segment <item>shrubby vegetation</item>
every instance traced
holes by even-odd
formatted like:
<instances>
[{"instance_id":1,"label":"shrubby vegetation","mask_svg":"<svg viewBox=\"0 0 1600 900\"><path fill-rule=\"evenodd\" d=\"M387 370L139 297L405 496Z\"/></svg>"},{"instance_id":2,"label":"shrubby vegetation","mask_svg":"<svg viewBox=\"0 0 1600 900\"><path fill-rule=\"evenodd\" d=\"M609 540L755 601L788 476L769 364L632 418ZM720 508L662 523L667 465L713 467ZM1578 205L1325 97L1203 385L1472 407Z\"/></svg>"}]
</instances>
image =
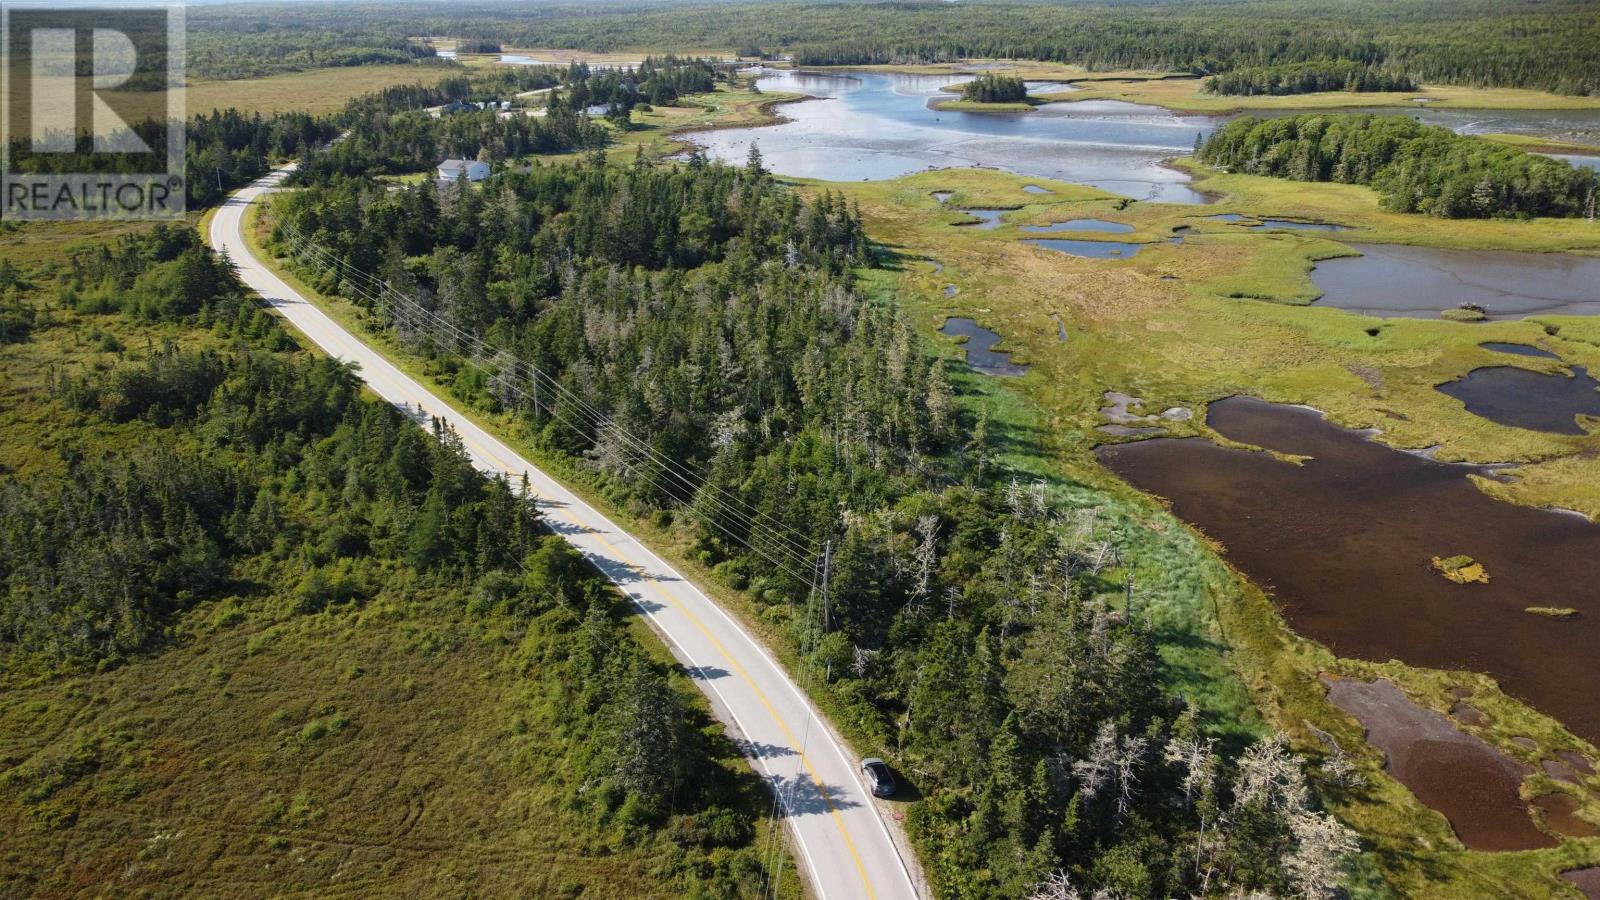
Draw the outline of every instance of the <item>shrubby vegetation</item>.
<instances>
[{"instance_id":1,"label":"shrubby vegetation","mask_svg":"<svg viewBox=\"0 0 1600 900\"><path fill-rule=\"evenodd\" d=\"M1414 91L1419 89L1418 83L1406 74L1379 66L1354 60L1315 60L1266 66L1239 68L1206 78L1204 88L1207 92L1224 95L1287 95L1331 91L1369 92Z\"/></svg>"},{"instance_id":2,"label":"shrubby vegetation","mask_svg":"<svg viewBox=\"0 0 1600 900\"><path fill-rule=\"evenodd\" d=\"M1596 189L1596 173L1570 164L1399 116L1309 114L1282 118L1240 118L1221 127L1199 148L1201 162L1242 172L1305 181L1330 181L1374 186L1387 209L1453 218L1472 218L1593 215Z\"/></svg>"},{"instance_id":3,"label":"shrubby vegetation","mask_svg":"<svg viewBox=\"0 0 1600 900\"><path fill-rule=\"evenodd\" d=\"M1012 103L1025 101L1027 97L1027 88L1022 79L1010 76L990 74L978 77L962 86L962 96L964 100L987 103Z\"/></svg>"},{"instance_id":4,"label":"shrubby vegetation","mask_svg":"<svg viewBox=\"0 0 1600 900\"><path fill-rule=\"evenodd\" d=\"M338 361L303 353L187 227L161 227L78 251L55 280L25 280L7 263L0 276L80 324L111 316L150 338L143 348L106 343L123 361L106 366L78 366L65 355L35 398L61 438L61 464L25 475L0 474L0 683L37 685L54 674L106 674L137 657L171 653L188 635L249 620L286 623L315 616L343 617L350 635L410 627L405 605L444 599L479 631L496 632L512 661L496 677L527 684L535 706L518 712L518 721L540 723L533 739L495 727L478 738L497 759L520 753L559 754L552 797L588 828L575 836L595 846L614 830L628 847L655 840L648 871L660 891L691 890L714 898L764 895L771 859L753 843L765 799L753 778L738 778L720 763L733 749L625 627L625 602L570 545L547 531L520 486L478 474L454 433L436 424L429 433L386 404L363 398L356 376ZM141 792L139 779L123 777L109 796L87 792L99 772L140 767L132 733L102 723L63 760L60 751L8 755L0 766L0 814L18 826L8 863L49 834L89 819L61 841L106 840L101 810ZM290 747L332 741L358 709L307 719ZM0 884L28 893L61 864L39 857L33 865L0 867ZM306 819L292 817L269 828L278 841L298 841ZM204 883L206 865L168 877L165 885ZM195 797L162 798L160 816L181 815ZM294 778L267 778L260 791L294 791ZM171 749L203 738L197 729L168 737ZM283 751L270 730L261 754L275 761ZM255 742L260 722L244 722L237 729ZM87 449L71 436L94 434L97 447ZM87 710L73 726L95 721Z\"/></svg>"},{"instance_id":5,"label":"shrubby vegetation","mask_svg":"<svg viewBox=\"0 0 1600 900\"><path fill-rule=\"evenodd\" d=\"M141 422L182 435L105 457L71 458L62 477L4 484L0 515L0 578L8 588L0 628L0 651L8 668L20 662L90 661L154 647L174 615L239 588L229 574L264 554L288 572L301 571L297 601L308 611L370 595L382 575L374 565L384 557L402 558L419 572L470 578L515 566L537 541L537 514L506 485L478 478L452 436L439 432L431 442L394 411L359 399L356 378L331 359L281 356L249 345L285 340L190 228L157 228L148 235L78 253L58 289L58 303L81 313L122 312L155 321L191 321L241 336L233 349L191 351L169 344L103 374L59 374L52 388L66 410L114 424ZM307 500L338 495L337 508L311 517Z\"/></svg>"},{"instance_id":6,"label":"shrubby vegetation","mask_svg":"<svg viewBox=\"0 0 1600 900\"><path fill-rule=\"evenodd\" d=\"M389 191L363 180L335 181L276 201L277 232L305 279L362 304L409 349L426 357L464 401L517 417L546 451L568 455L618 502L685 528L700 559L752 600L808 658L853 723L897 749L894 760L927 797L912 824L942 896L1022 896L1052 881L1108 889L1133 897L1256 889L1327 897L1354 842L1344 827L1313 809L1301 763L1273 740L1230 760L1178 699L1165 694L1152 626L1127 599L1115 543L1092 510L1058 510L1042 485L1017 485L997 469L988 423L961 417L946 366L926 352L893 307L859 293L851 271L873 260L857 214L826 192L807 202L776 186L755 154L741 170L692 158L684 167L567 165L508 172L442 206L431 188ZM366 277L379 276L408 300L374 303ZM466 348L450 332L476 334L484 348Z\"/></svg>"}]
</instances>

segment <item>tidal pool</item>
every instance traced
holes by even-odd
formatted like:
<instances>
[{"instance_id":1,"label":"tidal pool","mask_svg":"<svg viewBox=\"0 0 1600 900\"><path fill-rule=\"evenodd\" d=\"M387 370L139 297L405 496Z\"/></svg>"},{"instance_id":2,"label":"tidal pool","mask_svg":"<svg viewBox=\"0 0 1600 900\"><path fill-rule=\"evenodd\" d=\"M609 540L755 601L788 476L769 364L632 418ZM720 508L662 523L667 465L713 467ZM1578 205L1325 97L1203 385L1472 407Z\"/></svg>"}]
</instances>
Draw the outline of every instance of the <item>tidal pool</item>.
<instances>
[{"instance_id":1,"label":"tidal pool","mask_svg":"<svg viewBox=\"0 0 1600 900\"><path fill-rule=\"evenodd\" d=\"M1180 116L1161 108L1114 101L1087 101L1046 104L1026 113L1003 115L931 109L929 101L954 97L942 88L969 80L970 76L921 76L872 73L822 73L772 70L757 81L762 91L807 94L817 99L783 105L778 112L790 121L760 128L719 130L690 135L710 157L742 164L752 143L758 146L768 167L781 175L842 181L881 180L932 168L995 167L1023 175L1092 185L1126 197L1179 203L1205 203L1207 198L1190 188L1187 174L1165 167L1162 160L1190 153L1196 136L1210 133L1216 122L1208 116Z\"/></svg>"},{"instance_id":2,"label":"tidal pool","mask_svg":"<svg viewBox=\"0 0 1600 900\"><path fill-rule=\"evenodd\" d=\"M1252 230L1275 230L1336 232L1349 230L1349 226L1331 223L1307 222L1268 218L1256 224L1247 227Z\"/></svg>"},{"instance_id":3,"label":"tidal pool","mask_svg":"<svg viewBox=\"0 0 1600 900\"><path fill-rule=\"evenodd\" d=\"M1014 210L1002 209L987 209L977 208L959 210L979 221L955 223L957 227L973 228L977 230L993 230L1004 224L1001 220L1003 215Z\"/></svg>"},{"instance_id":4,"label":"tidal pool","mask_svg":"<svg viewBox=\"0 0 1600 900\"><path fill-rule=\"evenodd\" d=\"M1368 682L1339 678L1328 682L1328 700L1363 723L1369 742L1386 754L1385 770L1412 791L1422 803L1444 815L1459 838L1468 848L1490 851L1530 850L1555 846L1557 841L1537 828L1518 792L1521 783L1533 770L1475 736L1462 732L1445 716L1417 705L1387 679Z\"/></svg>"},{"instance_id":5,"label":"tidal pool","mask_svg":"<svg viewBox=\"0 0 1600 900\"><path fill-rule=\"evenodd\" d=\"M1031 233L1091 232L1106 233L1131 233L1135 229L1127 224L1098 219L1074 219L1045 225L1021 226L1020 231Z\"/></svg>"},{"instance_id":6,"label":"tidal pool","mask_svg":"<svg viewBox=\"0 0 1600 900\"><path fill-rule=\"evenodd\" d=\"M1600 667L1593 662L1600 631L1600 526L1580 516L1507 504L1483 493L1468 476L1483 469L1441 463L1374 443L1366 434L1333 426L1315 411L1240 397L1212 403L1206 420L1219 433L1243 443L1310 458L1298 465L1258 452L1220 446L1204 439L1159 439L1100 447L1096 452L1103 464L1132 485L1171 501L1173 512L1225 546L1228 559L1270 593L1290 626L1343 656L1488 673L1507 691L1555 717L1591 743L1600 737ZM1486 566L1489 583L1454 584L1433 571L1431 558L1467 554ZM1573 618L1553 619L1525 613L1528 606L1562 606L1579 610Z\"/></svg>"},{"instance_id":7,"label":"tidal pool","mask_svg":"<svg viewBox=\"0 0 1600 900\"><path fill-rule=\"evenodd\" d=\"M1060 239L1028 239L1026 243L1055 251L1077 256L1101 259L1123 259L1130 258L1138 253L1145 245L1138 243L1107 241Z\"/></svg>"},{"instance_id":8,"label":"tidal pool","mask_svg":"<svg viewBox=\"0 0 1600 900\"><path fill-rule=\"evenodd\" d=\"M961 317L949 317L940 330L941 334L956 337L964 336L969 339L962 345L966 352L966 364L974 370L983 374L999 377L1018 377L1027 373L1029 366L1013 363L1009 352L991 350L1001 339L999 334L978 325L973 319Z\"/></svg>"},{"instance_id":9,"label":"tidal pool","mask_svg":"<svg viewBox=\"0 0 1600 900\"><path fill-rule=\"evenodd\" d=\"M1489 319L1512 319L1537 314L1600 315L1600 258L1558 253L1453 250L1397 245L1350 243L1362 256L1318 261L1310 276L1323 295L1316 303L1379 317L1437 318L1439 313L1468 303L1483 307Z\"/></svg>"},{"instance_id":10,"label":"tidal pool","mask_svg":"<svg viewBox=\"0 0 1600 900\"><path fill-rule=\"evenodd\" d=\"M1531 357L1554 359L1561 358L1556 354L1533 345L1504 342L1484 342L1479 344L1481 348L1496 352Z\"/></svg>"},{"instance_id":11,"label":"tidal pool","mask_svg":"<svg viewBox=\"0 0 1600 900\"><path fill-rule=\"evenodd\" d=\"M1462 378L1438 385L1436 389L1463 402L1469 412L1499 424L1526 429L1566 435L1582 435L1588 432L1576 421L1579 415L1600 416L1600 384L1581 367L1573 367L1571 376L1561 373L1547 374L1512 366L1492 366L1475 369Z\"/></svg>"}]
</instances>

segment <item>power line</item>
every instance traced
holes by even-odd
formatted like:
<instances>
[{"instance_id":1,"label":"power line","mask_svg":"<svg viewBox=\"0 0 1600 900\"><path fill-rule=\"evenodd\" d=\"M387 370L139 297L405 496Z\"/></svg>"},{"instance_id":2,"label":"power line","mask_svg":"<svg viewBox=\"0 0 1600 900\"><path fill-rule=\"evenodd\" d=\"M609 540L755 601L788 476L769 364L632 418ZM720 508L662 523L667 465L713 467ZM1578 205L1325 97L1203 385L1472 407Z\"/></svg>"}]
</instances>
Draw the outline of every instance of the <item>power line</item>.
<instances>
[{"instance_id":1,"label":"power line","mask_svg":"<svg viewBox=\"0 0 1600 900\"><path fill-rule=\"evenodd\" d=\"M385 305L385 299L401 305L434 322L477 351L473 358L491 356L494 362L526 370L529 381L536 388L542 378L556 391L578 407L577 412L589 419L598 441L600 429L605 429L658 465L691 493L697 493L707 485L696 480L688 469L667 458L645 441L616 425L613 419L594 407L551 375L503 350L492 348L479 338L461 329L382 281L354 267L313 243L304 242L302 247L316 254L327 263L364 281L369 287L365 291L358 285L351 285L368 300L379 305ZM750 529L761 518L788 551L800 560L808 559L812 551L811 543L789 535L787 527L762 511L754 509L736 495L722 495L711 497L720 510L737 518ZM666 491L681 502L691 505L694 501ZM511 386L526 399L527 394ZM535 394L535 413L539 411Z\"/></svg>"},{"instance_id":2,"label":"power line","mask_svg":"<svg viewBox=\"0 0 1600 900\"><path fill-rule=\"evenodd\" d=\"M455 350L475 360L486 359L526 371L529 382L536 387L542 381L575 407L571 412L597 431L593 438L598 441L601 428L660 466L660 471L678 481L678 486L652 479L652 485L687 508L689 512L802 584L812 584L794 571L811 558L810 546L784 528L757 523L757 518L774 521L765 513L707 483L696 483L686 467L679 466L569 389L558 379L465 331L382 280L360 270L299 235L297 231L284 227L294 252L309 252L326 269L334 270L358 296L388 312L398 325L404 324L396 311L399 307L452 336L460 344ZM560 405L552 405L550 416L585 437L590 437L583 425L564 414ZM696 503L702 497L719 514L735 520L747 533L742 536ZM536 400L514 382L505 386L525 400Z\"/></svg>"}]
</instances>

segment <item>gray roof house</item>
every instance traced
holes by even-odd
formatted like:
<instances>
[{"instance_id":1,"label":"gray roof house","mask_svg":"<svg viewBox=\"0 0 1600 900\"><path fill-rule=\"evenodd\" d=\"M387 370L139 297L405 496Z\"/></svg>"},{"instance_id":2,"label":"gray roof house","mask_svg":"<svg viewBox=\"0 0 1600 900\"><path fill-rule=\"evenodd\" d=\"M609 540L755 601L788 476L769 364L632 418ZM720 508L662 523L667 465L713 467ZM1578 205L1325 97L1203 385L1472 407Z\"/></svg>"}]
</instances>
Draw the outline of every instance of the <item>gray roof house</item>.
<instances>
[{"instance_id":1,"label":"gray roof house","mask_svg":"<svg viewBox=\"0 0 1600 900\"><path fill-rule=\"evenodd\" d=\"M447 181L454 181L465 177L468 181L475 182L482 181L487 178L490 172L490 165L486 162L473 160L447 159L440 163L437 168L437 174L439 179Z\"/></svg>"}]
</instances>

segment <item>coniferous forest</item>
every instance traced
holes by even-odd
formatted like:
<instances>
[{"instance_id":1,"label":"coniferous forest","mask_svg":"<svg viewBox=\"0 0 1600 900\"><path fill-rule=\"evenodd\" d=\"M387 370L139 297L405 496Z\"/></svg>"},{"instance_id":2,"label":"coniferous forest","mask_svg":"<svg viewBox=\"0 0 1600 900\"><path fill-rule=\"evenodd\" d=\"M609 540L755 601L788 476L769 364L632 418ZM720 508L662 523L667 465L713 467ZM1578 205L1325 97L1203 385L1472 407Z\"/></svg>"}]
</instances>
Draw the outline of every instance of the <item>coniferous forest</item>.
<instances>
[{"instance_id":1,"label":"coniferous forest","mask_svg":"<svg viewBox=\"0 0 1600 900\"><path fill-rule=\"evenodd\" d=\"M964 100L986 103L1011 103L1024 101L1027 97L1027 88L1022 79L1010 76L998 75L984 75L962 86L962 96Z\"/></svg>"},{"instance_id":2,"label":"coniferous forest","mask_svg":"<svg viewBox=\"0 0 1600 900\"><path fill-rule=\"evenodd\" d=\"M1327 895L1355 839L1310 801L1304 764L1275 739L1225 754L1182 703L1161 691L1155 637L1144 618L1108 607L1104 594L1123 589L1107 567L1112 548L1090 510L1057 510L1043 487L999 477L987 423L962 418L950 376L891 305L860 293L852 273L875 262L857 212L826 191L808 201L775 183L755 154L743 168L705 162L545 165L499 174L478 191L442 196L429 185L393 191L361 178L319 183L276 202L277 235L304 279L363 305L404 347L429 359L458 398L494 413L514 415L545 450L568 457L616 503L689 531L699 560L749 597L828 673L826 686L855 727L894 747L928 801L917 806L913 826L938 889L946 896L1025 895L1057 871L1126 896L1187 894L1205 885ZM817 559L827 550L827 613L810 614ZM379 277L410 303L373 303L368 277ZM467 353L452 335L479 335L485 347ZM552 383L530 381L523 367L537 367Z\"/></svg>"},{"instance_id":3,"label":"coniferous forest","mask_svg":"<svg viewBox=\"0 0 1600 900\"><path fill-rule=\"evenodd\" d=\"M1592 211L1597 182L1595 172L1566 163L1398 116L1308 114L1281 118L1240 118L1218 129L1198 151L1201 162L1242 172L1305 181L1325 181L1372 185L1380 194L1385 208L1446 218L1559 217L1585 215Z\"/></svg>"},{"instance_id":4,"label":"coniferous forest","mask_svg":"<svg viewBox=\"0 0 1600 900\"><path fill-rule=\"evenodd\" d=\"M1330 91L1374 92L1418 90L1420 85L1416 80L1401 72L1354 60L1317 60L1303 62L1238 68L1206 78L1204 85L1206 91L1224 95L1286 95Z\"/></svg>"},{"instance_id":5,"label":"coniferous forest","mask_svg":"<svg viewBox=\"0 0 1600 900\"><path fill-rule=\"evenodd\" d=\"M1490 0L1409 0L1341 4L1337 16L1311 0L1136 0L1122 3L1058 4L995 2L974 3L701 3L542 5L516 10L492 3L400 4L316 9L255 4L209 5L191 10L192 43L208 52L198 74L283 70L346 54L389 54L394 44L425 35L447 35L509 47L571 47L594 51L716 47L791 58L799 65L862 65L1002 57L1082 64L1093 70L1156 69L1211 75L1238 69L1329 60L1354 61L1431 83L1538 88L1574 95L1600 91L1600 19L1584 0L1494 2ZM300 49L279 24L285 9L320 36L318 46Z\"/></svg>"}]
</instances>

